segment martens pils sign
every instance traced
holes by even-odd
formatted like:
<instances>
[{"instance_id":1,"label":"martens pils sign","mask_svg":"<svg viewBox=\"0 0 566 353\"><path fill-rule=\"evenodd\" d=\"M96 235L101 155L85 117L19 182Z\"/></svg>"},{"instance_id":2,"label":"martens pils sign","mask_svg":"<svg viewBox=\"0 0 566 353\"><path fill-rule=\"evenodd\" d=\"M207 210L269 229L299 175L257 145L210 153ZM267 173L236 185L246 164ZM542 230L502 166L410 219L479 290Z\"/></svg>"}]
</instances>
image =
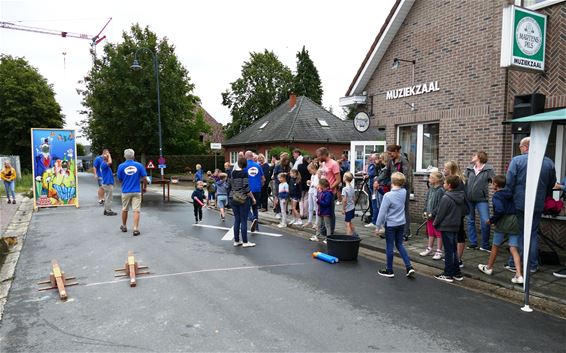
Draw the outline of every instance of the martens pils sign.
<instances>
[{"instance_id":1,"label":"martens pils sign","mask_svg":"<svg viewBox=\"0 0 566 353\"><path fill-rule=\"evenodd\" d=\"M531 71L544 72L545 64L545 51L547 16L539 13L515 6L510 6L503 9L501 56L500 67L509 67L518 69Z\"/></svg>"}]
</instances>

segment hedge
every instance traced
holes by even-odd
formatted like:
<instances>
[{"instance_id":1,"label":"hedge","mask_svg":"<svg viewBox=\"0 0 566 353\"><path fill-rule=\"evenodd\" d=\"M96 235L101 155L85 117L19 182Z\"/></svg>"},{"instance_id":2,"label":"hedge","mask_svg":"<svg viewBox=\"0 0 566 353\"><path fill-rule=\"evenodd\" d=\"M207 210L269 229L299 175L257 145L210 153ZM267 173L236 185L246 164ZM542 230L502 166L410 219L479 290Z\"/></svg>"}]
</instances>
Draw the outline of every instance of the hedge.
<instances>
[{"instance_id":1,"label":"hedge","mask_svg":"<svg viewBox=\"0 0 566 353\"><path fill-rule=\"evenodd\" d=\"M195 168L196 164L201 164L204 172L209 170L214 172L215 166L215 155L168 155L166 158L166 163L167 167L164 172L169 175L174 174L186 174L190 171L193 175L196 170ZM224 164L225 160L224 155L216 155L216 167L224 172ZM152 160L157 168L157 161L160 156L152 155L148 155L146 158L146 163L150 160ZM157 171L157 169L153 172Z\"/></svg>"}]
</instances>

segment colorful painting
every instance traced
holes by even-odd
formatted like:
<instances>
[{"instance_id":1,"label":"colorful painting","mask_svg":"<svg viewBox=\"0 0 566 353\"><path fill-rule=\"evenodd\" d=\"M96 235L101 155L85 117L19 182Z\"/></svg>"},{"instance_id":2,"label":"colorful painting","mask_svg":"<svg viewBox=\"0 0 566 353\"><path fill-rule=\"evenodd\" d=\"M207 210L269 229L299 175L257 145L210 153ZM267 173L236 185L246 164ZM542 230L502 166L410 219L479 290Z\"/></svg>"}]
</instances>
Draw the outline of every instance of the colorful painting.
<instances>
[{"instance_id":1,"label":"colorful painting","mask_svg":"<svg viewBox=\"0 0 566 353\"><path fill-rule=\"evenodd\" d=\"M31 129L33 169L34 179L34 208L62 206L74 206L78 207L78 192L76 162L76 149L75 130L59 129Z\"/></svg>"}]
</instances>

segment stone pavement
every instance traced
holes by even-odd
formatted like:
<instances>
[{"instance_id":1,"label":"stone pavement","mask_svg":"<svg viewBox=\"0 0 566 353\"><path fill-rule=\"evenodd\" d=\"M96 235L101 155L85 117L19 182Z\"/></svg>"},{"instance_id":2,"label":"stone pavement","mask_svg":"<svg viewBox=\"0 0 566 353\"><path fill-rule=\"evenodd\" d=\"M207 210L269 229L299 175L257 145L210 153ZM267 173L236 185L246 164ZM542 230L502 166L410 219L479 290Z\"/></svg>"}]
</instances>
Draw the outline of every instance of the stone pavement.
<instances>
[{"instance_id":1,"label":"stone pavement","mask_svg":"<svg viewBox=\"0 0 566 353\"><path fill-rule=\"evenodd\" d=\"M522 286L511 283L512 273L503 267L508 255L508 251L502 251L499 255L495 265L493 275L489 276L479 271L477 267L480 263L486 264L490 254L482 251L466 249L463 256L464 266L461 270L466 279L458 284L465 283L470 289L480 291L486 294L505 298L518 303L523 303L524 294ZM530 297L530 305L536 308L537 306L562 317L566 317L566 280L555 277L551 273L565 266L540 266L538 272L531 276ZM432 275L442 272L444 264L442 260L433 260L431 256L422 257L418 254L425 248L427 243L426 232L424 227L417 233L418 224L413 223L411 226L413 237L404 244L418 272L424 271ZM384 260L385 248L385 240L375 236L374 229L364 227L359 216L354 219L355 229L361 239L360 247L367 250L375 256ZM190 203L190 196L193 190L193 183L171 184L171 198L180 201ZM275 225L280 222L270 208L270 212L259 212L259 224ZM288 230L292 230L293 234L308 239L315 231L301 226L289 226ZM345 234L343 216L337 206L336 234ZM161 193L161 186L153 185L148 188L153 192ZM396 263L402 267L400 260L396 255ZM421 270L417 265L424 265ZM564 257L560 257L563 262Z\"/></svg>"}]
</instances>

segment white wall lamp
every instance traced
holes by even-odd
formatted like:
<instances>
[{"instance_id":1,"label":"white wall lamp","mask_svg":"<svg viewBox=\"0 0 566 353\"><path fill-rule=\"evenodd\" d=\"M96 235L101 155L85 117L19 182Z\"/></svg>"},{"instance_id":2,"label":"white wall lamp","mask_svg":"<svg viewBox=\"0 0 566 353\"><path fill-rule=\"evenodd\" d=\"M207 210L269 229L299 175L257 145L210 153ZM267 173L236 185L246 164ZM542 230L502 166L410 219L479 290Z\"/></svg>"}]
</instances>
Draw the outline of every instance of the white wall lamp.
<instances>
[{"instance_id":1,"label":"white wall lamp","mask_svg":"<svg viewBox=\"0 0 566 353\"><path fill-rule=\"evenodd\" d=\"M412 64L412 85L414 85L415 79L414 81L415 73L415 68L416 60L409 60L397 58L394 58L392 66L392 69L397 69L400 65L401 62L407 62Z\"/></svg>"}]
</instances>

